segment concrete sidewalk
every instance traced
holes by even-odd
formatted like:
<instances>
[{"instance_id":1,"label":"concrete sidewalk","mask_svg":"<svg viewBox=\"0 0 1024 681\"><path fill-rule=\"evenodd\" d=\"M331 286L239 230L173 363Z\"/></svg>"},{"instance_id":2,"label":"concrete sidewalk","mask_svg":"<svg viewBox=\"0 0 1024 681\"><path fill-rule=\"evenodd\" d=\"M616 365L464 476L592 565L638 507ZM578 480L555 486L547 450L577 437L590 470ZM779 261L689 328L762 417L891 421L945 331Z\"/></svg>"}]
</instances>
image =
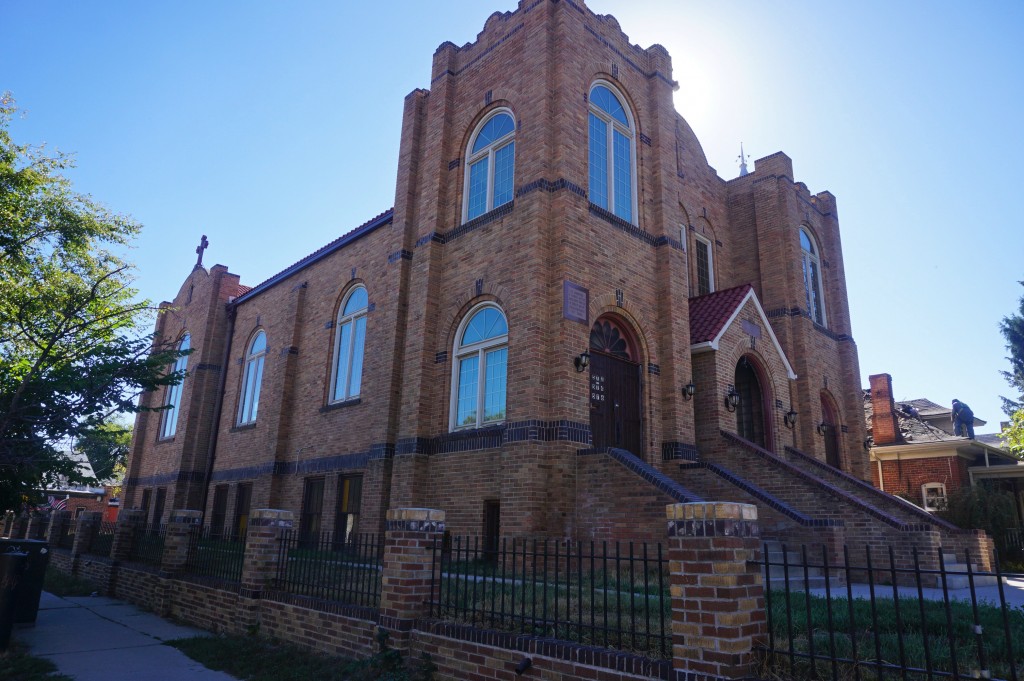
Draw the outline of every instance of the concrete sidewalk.
<instances>
[{"instance_id":1,"label":"concrete sidewalk","mask_svg":"<svg viewBox=\"0 0 1024 681\"><path fill-rule=\"evenodd\" d=\"M162 644L168 640L207 635L205 631L171 623L125 602L105 597L62 598L43 592L36 626L16 627L13 634L14 639L26 645L32 655L48 659L56 664L60 672L79 681L108 681L112 679L131 679L135 681L234 681L234 677L222 672L211 671L176 649Z\"/></svg>"}]
</instances>

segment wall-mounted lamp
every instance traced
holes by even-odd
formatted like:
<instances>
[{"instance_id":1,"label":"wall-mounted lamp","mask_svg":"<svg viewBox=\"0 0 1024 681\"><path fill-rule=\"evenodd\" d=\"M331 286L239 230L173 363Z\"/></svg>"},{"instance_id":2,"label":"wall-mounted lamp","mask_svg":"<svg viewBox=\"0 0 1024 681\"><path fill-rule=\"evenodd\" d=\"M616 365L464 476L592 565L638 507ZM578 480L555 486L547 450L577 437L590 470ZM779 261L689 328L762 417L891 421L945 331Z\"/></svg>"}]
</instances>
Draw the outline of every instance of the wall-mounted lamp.
<instances>
[{"instance_id":1,"label":"wall-mounted lamp","mask_svg":"<svg viewBox=\"0 0 1024 681\"><path fill-rule=\"evenodd\" d=\"M736 390L734 385L729 385L725 400L725 406L728 411L735 412L741 401L739 393Z\"/></svg>"},{"instance_id":2,"label":"wall-mounted lamp","mask_svg":"<svg viewBox=\"0 0 1024 681\"><path fill-rule=\"evenodd\" d=\"M518 664L515 668L515 672L517 676L521 675L531 668L532 664L532 659L528 657L524 657Z\"/></svg>"},{"instance_id":3,"label":"wall-mounted lamp","mask_svg":"<svg viewBox=\"0 0 1024 681\"><path fill-rule=\"evenodd\" d=\"M791 408L784 416L784 425L792 430L795 426L797 416L797 412Z\"/></svg>"},{"instance_id":4,"label":"wall-mounted lamp","mask_svg":"<svg viewBox=\"0 0 1024 681\"><path fill-rule=\"evenodd\" d=\"M694 395L696 391L696 387L692 382L682 387L682 396L684 400L690 400Z\"/></svg>"},{"instance_id":5,"label":"wall-mounted lamp","mask_svg":"<svg viewBox=\"0 0 1024 681\"><path fill-rule=\"evenodd\" d=\"M828 427L828 423L822 422L817 425L816 430L819 435L823 436L826 434Z\"/></svg>"},{"instance_id":6,"label":"wall-mounted lamp","mask_svg":"<svg viewBox=\"0 0 1024 681\"><path fill-rule=\"evenodd\" d=\"M584 350L581 354L574 358L574 364L577 372L582 372L588 367L590 359L590 355L588 350Z\"/></svg>"},{"instance_id":7,"label":"wall-mounted lamp","mask_svg":"<svg viewBox=\"0 0 1024 681\"><path fill-rule=\"evenodd\" d=\"M865 451L869 451L871 446L872 442L871 438L866 438L863 442L863 447Z\"/></svg>"}]
</instances>

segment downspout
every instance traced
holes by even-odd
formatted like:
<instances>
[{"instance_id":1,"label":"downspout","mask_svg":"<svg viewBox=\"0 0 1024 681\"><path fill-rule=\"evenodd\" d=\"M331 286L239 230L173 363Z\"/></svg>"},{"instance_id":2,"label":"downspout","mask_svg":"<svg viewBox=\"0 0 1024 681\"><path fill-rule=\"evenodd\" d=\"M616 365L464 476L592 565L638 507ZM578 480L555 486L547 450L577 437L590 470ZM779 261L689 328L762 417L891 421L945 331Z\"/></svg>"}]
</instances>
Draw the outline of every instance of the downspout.
<instances>
[{"instance_id":1,"label":"downspout","mask_svg":"<svg viewBox=\"0 0 1024 681\"><path fill-rule=\"evenodd\" d=\"M208 449L208 466L204 484L203 501L201 511L205 515L209 495L209 491L215 459L215 455L219 432L219 423L221 415L232 342L236 316L236 308L230 301L227 305L228 328L227 338L221 364L221 375L217 393L217 400L215 406L212 431Z\"/></svg>"},{"instance_id":2,"label":"downspout","mask_svg":"<svg viewBox=\"0 0 1024 681\"><path fill-rule=\"evenodd\" d=\"M876 458L879 480L879 486L881 491L885 491L884 486L883 470L882 461L880 458Z\"/></svg>"}]
</instances>

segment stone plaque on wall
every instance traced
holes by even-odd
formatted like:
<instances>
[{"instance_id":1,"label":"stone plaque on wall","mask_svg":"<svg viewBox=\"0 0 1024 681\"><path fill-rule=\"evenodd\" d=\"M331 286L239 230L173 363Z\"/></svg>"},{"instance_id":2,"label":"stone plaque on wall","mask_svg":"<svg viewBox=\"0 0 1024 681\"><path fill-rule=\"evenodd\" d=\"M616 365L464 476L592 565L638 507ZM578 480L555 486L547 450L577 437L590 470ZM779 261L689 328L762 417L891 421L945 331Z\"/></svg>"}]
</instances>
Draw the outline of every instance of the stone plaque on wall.
<instances>
[{"instance_id":1,"label":"stone plaque on wall","mask_svg":"<svg viewBox=\"0 0 1024 681\"><path fill-rule=\"evenodd\" d=\"M588 290L567 280L563 281L563 317L569 320L579 322L584 324L588 324L589 294Z\"/></svg>"}]
</instances>

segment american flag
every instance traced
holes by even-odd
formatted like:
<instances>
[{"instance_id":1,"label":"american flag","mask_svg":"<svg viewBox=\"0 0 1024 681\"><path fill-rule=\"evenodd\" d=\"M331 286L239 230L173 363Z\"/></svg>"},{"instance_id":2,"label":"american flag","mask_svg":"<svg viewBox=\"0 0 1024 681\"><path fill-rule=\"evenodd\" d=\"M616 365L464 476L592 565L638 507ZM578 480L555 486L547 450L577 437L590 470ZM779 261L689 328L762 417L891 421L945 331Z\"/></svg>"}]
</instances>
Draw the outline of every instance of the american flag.
<instances>
[{"instance_id":1,"label":"american flag","mask_svg":"<svg viewBox=\"0 0 1024 681\"><path fill-rule=\"evenodd\" d=\"M67 506L68 496L62 499L58 499L51 495L48 495L48 507L52 510L65 510Z\"/></svg>"}]
</instances>

